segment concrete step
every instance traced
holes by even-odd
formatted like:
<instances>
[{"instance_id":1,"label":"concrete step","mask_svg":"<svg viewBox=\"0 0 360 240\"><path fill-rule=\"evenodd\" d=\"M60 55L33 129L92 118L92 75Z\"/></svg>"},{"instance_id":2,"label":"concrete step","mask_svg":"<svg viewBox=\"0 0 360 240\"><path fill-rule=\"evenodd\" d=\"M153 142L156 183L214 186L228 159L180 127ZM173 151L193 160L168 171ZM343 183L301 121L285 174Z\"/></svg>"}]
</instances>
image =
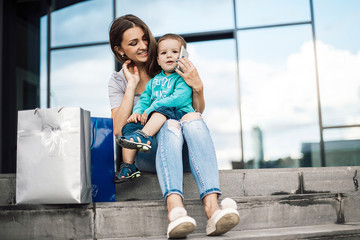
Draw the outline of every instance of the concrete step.
<instances>
[{"instance_id":1,"label":"concrete step","mask_svg":"<svg viewBox=\"0 0 360 240\"><path fill-rule=\"evenodd\" d=\"M309 229L319 226L340 226L345 228L347 236L351 236L351 222L355 222L355 237L359 228L356 224L360 223L360 193L355 185L359 177L357 173L360 167L328 167L326 168L236 170L220 171L220 182L224 197L231 197L236 200L240 214L240 224L230 233L226 234L225 239L246 239L248 233L260 234L264 232L271 235L276 233L278 228L284 229L302 227ZM167 212L161 194L156 175L143 173L141 177L129 182L117 185L117 203L98 203L83 205L15 205L15 174L0 174L0 239L90 239L143 238L151 237L155 239L165 237L167 223ZM201 239L205 236L206 219L195 182L191 173L184 173L184 185L185 205L189 214L197 220L197 227L193 237ZM323 230L324 234L333 234L329 231ZM320 238L322 233L314 238Z\"/></svg>"},{"instance_id":2,"label":"concrete step","mask_svg":"<svg viewBox=\"0 0 360 240\"><path fill-rule=\"evenodd\" d=\"M110 203L97 203L85 205L24 205L0 206L0 239L102 239L159 236L165 236L168 222L166 209L162 200L155 201L151 200L144 201L129 201ZM233 231L241 231L308 226L328 225L337 223L341 225L360 221L360 210L358 206L360 201L360 193L338 194L325 193L323 194L308 194L284 196L241 197L235 198L240 215L240 222ZM204 236L206 226L206 219L201 202L196 199L184 201L187 211L197 221L196 236Z\"/></svg>"},{"instance_id":3,"label":"concrete step","mask_svg":"<svg viewBox=\"0 0 360 240\"><path fill-rule=\"evenodd\" d=\"M360 166L354 167L335 167L313 168L264 169L223 170L219 171L220 179L220 186L224 196L231 197L256 196L288 195L295 194L322 193L335 193L356 192L357 190L354 180L360 181ZM141 177L132 180L128 182L116 185L117 201L144 200L158 200L162 199L162 195L156 174L142 173ZM0 205L15 204L16 178L15 174L0 174ZM191 173L184 173L184 195L185 199L199 199L199 193L194 179Z\"/></svg>"},{"instance_id":4,"label":"concrete step","mask_svg":"<svg viewBox=\"0 0 360 240\"><path fill-rule=\"evenodd\" d=\"M215 240L229 240L233 239L244 240L251 240L258 239L267 240L312 239L339 239L356 240L360 239L360 222L352 222L354 223L342 224L332 224L312 226L291 227L253 230L235 231L231 231L221 236L217 236ZM196 233L188 235L187 239L192 240L207 240L211 239L203 233ZM145 239L142 237L137 237L131 238L125 237L127 238L105 238L101 240L123 240L125 239L132 240ZM162 235L160 236L156 236L146 237L146 239L155 240L163 240L167 239L166 236Z\"/></svg>"},{"instance_id":5,"label":"concrete step","mask_svg":"<svg viewBox=\"0 0 360 240\"><path fill-rule=\"evenodd\" d=\"M256 196L288 195L297 194L320 193L335 193L356 192L357 189L354 183L354 178L360 182L360 167L325 167L321 168L297 168L275 169L253 169L231 170L223 170L219 171L220 181L220 187L224 196L231 197ZM117 201L138 200L155 200L162 199L162 195L156 175L152 174L142 173L141 177L122 184L117 184L116 188L117 196ZM183 189L185 199L199 199L199 194L196 183L191 173L184 173L184 180Z\"/></svg>"}]
</instances>

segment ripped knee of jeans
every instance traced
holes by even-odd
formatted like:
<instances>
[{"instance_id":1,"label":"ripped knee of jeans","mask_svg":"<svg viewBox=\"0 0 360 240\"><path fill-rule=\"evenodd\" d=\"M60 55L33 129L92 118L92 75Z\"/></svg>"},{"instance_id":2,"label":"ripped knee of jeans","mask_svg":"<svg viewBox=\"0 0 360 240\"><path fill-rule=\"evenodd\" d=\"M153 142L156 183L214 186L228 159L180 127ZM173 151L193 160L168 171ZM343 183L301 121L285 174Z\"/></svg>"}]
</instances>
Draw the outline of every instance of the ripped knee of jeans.
<instances>
[{"instance_id":1,"label":"ripped knee of jeans","mask_svg":"<svg viewBox=\"0 0 360 240\"><path fill-rule=\"evenodd\" d=\"M184 122L194 120L201 119L202 117L201 113L197 112L190 112L192 113L188 113L184 115L181 119L181 122Z\"/></svg>"},{"instance_id":2,"label":"ripped knee of jeans","mask_svg":"<svg viewBox=\"0 0 360 240\"><path fill-rule=\"evenodd\" d=\"M167 123L168 130L169 130L174 133L177 137L179 137L181 133L181 127L179 122L175 120L168 120Z\"/></svg>"}]
</instances>

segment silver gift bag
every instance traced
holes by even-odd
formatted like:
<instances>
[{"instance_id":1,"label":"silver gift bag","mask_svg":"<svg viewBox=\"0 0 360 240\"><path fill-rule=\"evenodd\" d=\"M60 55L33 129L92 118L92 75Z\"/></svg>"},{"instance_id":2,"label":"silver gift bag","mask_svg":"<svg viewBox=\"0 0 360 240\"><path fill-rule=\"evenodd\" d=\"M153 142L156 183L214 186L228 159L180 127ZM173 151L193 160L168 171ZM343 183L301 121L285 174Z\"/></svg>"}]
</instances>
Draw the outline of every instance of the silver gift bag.
<instances>
[{"instance_id":1,"label":"silver gift bag","mask_svg":"<svg viewBox=\"0 0 360 240\"><path fill-rule=\"evenodd\" d=\"M91 169L90 158L90 112L77 107L65 107L63 108L37 109L33 110L19 111L18 116L17 155L16 196L16 200L17 204L48 204L89 203L92 201L91 192L91 177L90 173Z\"/></svg>"}]
</instances>

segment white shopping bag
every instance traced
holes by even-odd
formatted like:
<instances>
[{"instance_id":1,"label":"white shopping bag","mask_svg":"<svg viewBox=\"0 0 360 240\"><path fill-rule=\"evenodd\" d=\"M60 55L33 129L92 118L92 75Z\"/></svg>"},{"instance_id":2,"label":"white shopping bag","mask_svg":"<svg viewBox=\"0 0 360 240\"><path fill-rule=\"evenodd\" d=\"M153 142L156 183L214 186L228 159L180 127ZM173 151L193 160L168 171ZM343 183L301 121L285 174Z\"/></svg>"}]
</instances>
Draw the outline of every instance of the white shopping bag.
<instances>
[{"instance_id":1,"label":"white shopping bag","mask_svg":"<svg viewBox=\"0 0 360 240\"><path fill-rule=\"evenodd\" d=\"M37 109L33 110L19 111L18 116L17 155L16 196L16 200L17 204L52 204L75 203L90 203L92 200L91 193L90 134L90 112L77 107L65 107L63 108Z\"/></svg>"}]
</instances>

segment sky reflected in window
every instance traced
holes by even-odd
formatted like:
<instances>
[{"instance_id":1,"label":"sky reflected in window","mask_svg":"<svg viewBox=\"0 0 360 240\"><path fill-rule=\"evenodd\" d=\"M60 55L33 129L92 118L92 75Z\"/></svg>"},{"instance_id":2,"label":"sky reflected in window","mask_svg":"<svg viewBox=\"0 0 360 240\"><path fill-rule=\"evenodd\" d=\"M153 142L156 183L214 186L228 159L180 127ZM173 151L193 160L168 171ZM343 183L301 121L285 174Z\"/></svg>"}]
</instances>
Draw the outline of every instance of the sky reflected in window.
<instances>
[{"instance_id":1,"label":"sky reflected in window","mask_svg":"<svg viewBox=\"0 0 360 240\"><path fill-rule=\"evenodd\" d=\"M108 82L111 74L114 70L114 61L109 48L110 47L106 46L100 46L83 48L79 48L56 51L52 52L51 79L51 107L72 106L77 106L85 109L91 111L91 116L96 117L110 117L110 109L108 97Z\"/></svg>"},{"instance_id":2,"label":"sky reflected in window","mask_svg":"<svg viewBox=\"0 0 360 240\"><path fill-rule=\"evenodd\" d=\"M213 31L225 29L230 29L234 27L232 0L223 0L220 2L217 0L184 0L180 1L172 0L154 0L150 1L146 0L141 0L137 1L131 0L117 0L117 16L121 16L127 14L132 14L141 18L150 28L154 36L160 36L166 33L175 33L179 34L196 32Z\"/></svg>"},{"instance_id":3,"label":"sky reflected in window","mask_svg":"<svg viewBox=\"0 0 360 240\"><path fill-rule=\"evenodd\" d=\"M299 22L310 21L310 7L309 0L270 0L236 0L237 20L237 27L239 28L279 24Z\"/></svg>"},{"instance_id":4,"label":"sky reflected in window","mask_svg":"<svg viewBox=\"0 0 360 240\"><path fill-rule=\"evenodd\" d=\"M319 142L319 133L316 94L316 86L313 47L311 39L311 25L275 28L249 31L242 31L238 32L238 38L241 43L239 51L240 61L241 96L244 138L244 154L246 160L253 159L258 146L254 146L254 128L258 128L262 133L264 157L265 161L289 157L296 159L301 158L301 143L311 141Z\"/></svg>"},{"instance_id":5,"label":"sky reflected in window","mask_svg":"<svg viewBox=\"0 0 360 240\"><path fill-rule=\"evenodd\" d=\"M319 73L321 91L320 93L324 126L349 125L356 124L360 124L360 47L359 43L360 37L360 30L359 26L360 20L360 1L352 0L343 1L337 0L326 1L324 0L316 0L314 3L314 10L318 13L315 17L317 40L317 46Z\"/></svg>"},{"instance_id":6,"label":"sky reflected in window","mask_svg":"<svg viewBox=\"0 0 360 240\"><path fill-rule=\"evenodd\" d=\"M51 45L53 47L61 45L68 45L86 43L90 43L100 41L108 41L108 34L109 26L113 18L112 4L112 0L93 0L91 1L85 1L57 11L51 15L51 20L52 24L51 29L52 32Z\"/></svg>"}]
</instances>

